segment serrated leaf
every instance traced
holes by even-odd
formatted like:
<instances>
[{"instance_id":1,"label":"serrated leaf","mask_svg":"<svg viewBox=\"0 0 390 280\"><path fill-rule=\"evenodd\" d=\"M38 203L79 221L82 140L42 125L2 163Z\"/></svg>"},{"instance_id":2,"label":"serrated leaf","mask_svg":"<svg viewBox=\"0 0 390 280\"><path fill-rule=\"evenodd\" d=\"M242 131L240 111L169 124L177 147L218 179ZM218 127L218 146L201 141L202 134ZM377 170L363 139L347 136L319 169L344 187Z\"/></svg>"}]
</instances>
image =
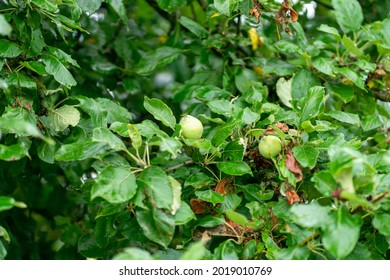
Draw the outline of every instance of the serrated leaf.
<instances>
[{"instance_id":1,"label":"serrated leaf","mask_svg":"<svg viewBox=\"0 0 390 280\"><path fill-rule=\"evenodd\" d=\"M7 36L9 36L12 30L12 28L10 24L5 20L4 15L1 15L0 13L0 35Z\"/></svg>"},{"instance_id":2,"label":"serrated leaf","mask_svg":"<svg viewBox=\"0 0 390 280\"><path fill-rule=\"evenodd\" d=\"M171 184L168 177L162 169L156 166L150 166L142 171L137 179L140 185L144 187L146 192L148 193L148 196L151 201L156 207L166 209L172 211L173 197L173 192Z\"/></svg>"},{"instance_id":3,"label":"serrated leaf","mask_svg":"<svg viewBox=\"0 0 390 280\"><path fill-rule=\"evenodd\" d=\"M182 225L186 224L192 220L196 220L196 217L191 208L186 202L182 201L180 205L180 207L175 214L175 224L178 225Z\"/></svg>"},{"instance_id":4,"label":"serrated leaf","mask_svg":"<svg viewBox=\"0 0 390 280\"><path fill-rule=\"evenodd\" d=\"M151 255L148 251L140 249L141 248L126 248L121 252L117 254L113 257L113 260L153 260L152 256Z\"/></svg>"},{"instance_id":5,"label":"serrated leaf","mask_svg":"<svg viewBox=\"0 0 390 280\"><path fill-rule=\"evenodd\" d=\"M158 99L153 98L149 99L146 95L144 101L144 106L146 110L154 116L154 118L160 121L165 125L173 129L174 131L176 123L176 119L171 109L162 101Z\"/></svg>"},{"instance_id":6,"label":"serrated leaf","mask_svg":"<svg viewBox=\"0 0 390 280\"><path fill-rule=\"evenodd\" d=\"M320 87L314 87L310 89L307 97L301 100L300 117L300 122L301 124L305 121L316 117L324 108L324 95L325 91L324 88Z\"/></svg>"},{"instance_id":7,"label":"serrated leaf","mask_svg":"<svg viewBox=\"0 0 390 280\"><path fill-rule=\"evenodd\" d=\"M329 26L325 24L321 24L318 28L318 30L322 31L323 32L331 34L336 36L336 38L341 39L341 37L337 29L333 27Z\"/></svg>"},{"instance_id":8,"label":"serrated leaf","mask_svg":"<svg viewBox=\"0 0 390 280\"><path fill-rule=\"evenodd\" d=\"M131 139L133 148L137 150L142 146L142 139L141 135L136 127L132 124L127 124L127 129L128 135L130 138Z\"/></svg>"},{"instance_id":9,"label":"serrated leaf","mask_svg":"<svg viewBox=\"0 0 390 280\"><path fill-rule=\"evenodd\" d=\"M226 217L231 221L242 226L246 226L249 225L249 221L243 214L236 212L232 210L227 210L226 212L225 210Z\"/></svg>"},{"instance_id":10,"label":"serrated leaf","mask_svg":"<svg viewBox=\"0 0 390 280\"><path fill-rule=\"evenodd\" d=\"M206 38L208 35L208 31L202 26L198 23L192 20L187 17L183 16L182 15L179 19L180 24L182 25L187 29L194 34L199 38Z\"/></svg>"},{"instance_id":11,"label":"serrated leaf","mask_svg":"<svg viewBox=\"0 0 390 280\"><path fill-rule=\"evenodd\" d=\"M90 139L86 139L88 140L79 141L68 144L62 145L56 153L55 159L58 161L67 161L82 160L90 158L98 158L108 152L111 149L107 143L97 142Z\"/></svg>"},{"instance_id":12,"label":"serrated leaf","mask_svg":"<svg viewBox=\"0 0 390 280\"><path fill-rule=\"evenodd\" d=\"M93 130L93 134L92 139L93 141L107 144L112 150L117 151L125 151L127 150L125 145L121 139L120 139L115 135L108 129L103 127L98 127Z\"/></svg>"},{"instance_id":13,"label":"serrated leaf","mask_svg":"<svg viewBox=\"0 0 390 280\"><path fill-rule=\"evenodd\" d=\"M318 155L319 157L319 152L316 148L306 145L298 145L300 146L295 146L292 150L293 153L298 162L304 167L308 167L312 169L316 166Z\"/></svg>"},{"instance_id":14,"label":"serrated leaf","mask_svg":"<svg viewBox=\"0 0 390 280\"><path fill-rule=\"evenodd\" d=\"M211 190L206 190L204 191L195 191L195 195L199 198L204 201L211 202L214 206L219 203L221 203L225 200L224 199L223 195Z\"/></svg>"},{"instance_id":15,"label":"serrated leaf","mask_svg":"<svg viewBox=\"0 0 390 280\"><path fill-rule=\"evenodd\" d=\"M338 23L345 33L350 31L357 32L360 28L363 21L363 12L361 6L357 0L351 0L347 1L343 0L332 0L332 6L334 7L336 19Z\"/></svg>"},{"instance_id":16,"label":"serrated leaf","mask_svg":"<svg viewBox=\"0 0 390 280\"><path fill-rule=\"evenodd\" d=\"M291 102L292 98L292 92L291 88L292 82L293 79L286 80L282 77L277 81L276 86L276 92L280 100L283 104L289 108L292 108Z\"/></svg>"},{"instance_id":17,"label":"serrated leaf","mask_svg":"<svg viewBox=\"0 0 390 280\"><path fill-rule=\"evenodd\" d=\"M15 43L8 40L2 39L0 39L0 57L11 58L17 57L18 56L22 53L22 49Z\"/></svg>"},{"instance_id":18,"label":"serrated leaf","mask_svg":"<svg viewBox=\"0 0 390 280\"><path fill-rule=\"evenodd\" d=\"M53 75L55 80L61 84L69 88L76 85L77 83L67 68L63 65L59 59L52 55L48 54L42 54L42 61L44 62L45 66L45 70L46 70L48 74Z\"/></svg>"},{"instance_id":19,"label":"serrated leaf","mask_svg":"<svg viewBox=\"0 0 390 280\"><path fill-rule=\"evenodd\" d=\"M175 224L173 216L170 214L166 213L162 210L155 207L153 207L146 209L137 209L136 214L136 218L138 223L142 229L146 237L152 241L166 248L170 243L173 237L175 229Z\"/></svg>"},{"instance_id":20,"label":"serrated leaf","mask_svg":"<svg viewBox=\"0 0 390 280\"><path fill-rule=\"evenodd\" d=\"M327 116L329 116L341 122L347 123L353 125L360 125L360 120L359 115L345 112L341 111L331 111L324 114Z\"/></svg>"},{"instance_id":21,"label":"serrated leaf","mask_svg":"<svg viewBox=\"0 0 390 280\"><path fill-rule=\"evenodd\" d=\"M37 86L35 80L21 73L17 72L12 72L5 80L9 88L10 87L36 89Z\"/></svg>"},{"instance_id":22,"label":"serrated leaf","mask_svg":"<svg viewBox=\"0 0 390 280\"><path fill-rule=\"evenodd\" d=\"M149 75L158 69L164 66L169 64L174 61L179 57L181 53L180 49L164 46L159 48L158 48L147 53L143 55L137 67L136 72L140 75Z\"/></svg>"},{"instance_id":23,"label":"serrated leaf","mask_svg":"<svg viewBox=\"0 0 390 280\"><path fill-rule=\"evenodd\" d=\"M6 161L15 161L25 157L29 157L29 151L32 141L26 138L19 138L17 144L7 145L0 144L0 159Z\"/></svg>"},{"instance_id":24,"label":"serrated leaf","mask_svg":"<svg viewBox=\"0 0 390 280\"><path fill-rule=\"evenodd\" d=\"M134 175L129 168L109 166L100 173L96 179L94 184L91 190L91 200L97 197L101 197L111 203L121 203L129 201L136 193L138 187L136 183L136 180Z\"/></svg>"},{"instance_id":25,"label":"serrated leaf","mask_svg":"<svg viewBox=\"0 0 390 280\"><path fill-rule=\"evenodd\" d=\"M361 224L362 226L362 221L360 217L355 215L353 217L346 208L340 208L336 210L331 212L329 216L331 220L324 229L322 237L322 241L323 245L335 258L340 259L345 257L352 252L359 238L360 230Z\"/></svg>"},{"instance_id":26,"label":"serrated leaf","mask_svg":"<svg viewBox=\"0 0 390 280\"><path fill-rule=\"evenodd\" d=\"M298 204L294 204L291 208L292 218L293 221L301 226L311 228L315 228L326 227L326 225L332 221L329 216L330 208L322 206L316 202L313 202L307 205Z\"/></svg>"},{"instance_id":27,"label":"serrated leaf","mask_svg":"<svg viewBox=\"0 0 390 280\"><path fill-rule=\"evenodd\" d=\"M227 161L223 162L219 162L216 164L218 169L223 172L229 175L240 176L246 174L251 174L252 176L252 172L250 167L247 163L243 161L235 162L230 161Z\"/></svg>"},{"instance_id":28,"label":"serrated leaf","mask_svg":"<svg viewBox=\"0 0 390 280\"><path fill-rule=\"evenodd\" d=\"M61 107L56 109L49 112L48 117L51 122L52 122L52 126L51 126L56 132L62 131L70 126L75 126L79 123L80 119L80 112L73 106L65 105Z\"/></svg>"}]
</instances>

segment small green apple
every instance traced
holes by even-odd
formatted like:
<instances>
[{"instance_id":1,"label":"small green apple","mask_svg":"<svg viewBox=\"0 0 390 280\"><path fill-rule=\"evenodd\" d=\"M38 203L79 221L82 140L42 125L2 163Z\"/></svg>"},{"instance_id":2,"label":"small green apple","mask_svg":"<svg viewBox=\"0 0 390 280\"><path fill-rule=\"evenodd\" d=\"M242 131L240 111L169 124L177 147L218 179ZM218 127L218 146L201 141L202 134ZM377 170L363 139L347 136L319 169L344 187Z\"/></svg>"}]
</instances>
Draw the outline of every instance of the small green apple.
<instances>
[{"instance_id":1,"label":"small green apple","mask_svg":"<svg viewBox=\"0 0 390 280\"><path fill-rule=\"evenodd\" d=\"M188 139L200 139L203 133L203 126L201 122L197 118L190 115L186 115L181 118L181 119L179 123L181 127L181 131L183 136Z\"/></svg>"},{"instance_id":2,"label":"small green apple","mask_svg":"<svg viewBox=\"0 0 390 280\"><path fill-rule=\"evenodd\" d=\"M258 148L261 155L266 158L270 158L274 157L279 154L282 150L282 141L278 137L271 135L267 135L260 140Z\"/></svg>"}]
</instances>

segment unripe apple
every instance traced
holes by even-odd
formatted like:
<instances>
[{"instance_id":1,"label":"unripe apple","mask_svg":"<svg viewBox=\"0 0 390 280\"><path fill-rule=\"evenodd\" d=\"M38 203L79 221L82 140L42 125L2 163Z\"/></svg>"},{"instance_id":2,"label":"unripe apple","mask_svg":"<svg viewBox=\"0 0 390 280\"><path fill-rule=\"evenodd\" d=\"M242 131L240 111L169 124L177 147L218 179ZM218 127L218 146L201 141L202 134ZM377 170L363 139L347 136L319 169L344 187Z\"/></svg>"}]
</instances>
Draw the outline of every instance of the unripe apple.
<instances>
[{"instance_id":1,"label":"unripe apple","mask_svg":"<svg viewBox=\"0 0 390 280\"><path fill-rule=\"evenodd\" d=\"M266 158L270 158L274 157L280 153L282 149L282 141L278 137L271 135L267 135L260 140L259 145L259 151L262 156Z\"/></svg>"},{"instance_id":2,"label":"unripe apple","mask_svg":"<svg viewBox=\"0 0 390 280\"><path fill-rule=\"evenodd\" d=\"M188 139L200 139L203 133L203 126L202 124L197 118L190 115L186 115L181 118L181 119L179 123L181 127L181 131L183 136Z\"/></svg>"}]
</instances>

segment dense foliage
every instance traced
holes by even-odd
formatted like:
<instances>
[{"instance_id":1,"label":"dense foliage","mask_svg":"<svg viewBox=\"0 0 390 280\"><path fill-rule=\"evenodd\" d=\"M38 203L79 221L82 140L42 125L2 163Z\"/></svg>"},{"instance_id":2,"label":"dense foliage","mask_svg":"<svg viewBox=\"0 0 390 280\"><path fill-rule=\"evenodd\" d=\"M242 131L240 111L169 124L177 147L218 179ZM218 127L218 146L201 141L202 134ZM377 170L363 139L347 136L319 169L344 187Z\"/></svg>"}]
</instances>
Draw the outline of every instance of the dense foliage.
<instances>
[{"instance_id":1,"label":"dense foliage","mask_svg":"<svg viewBox=\"0 0 390 280\"><path fill-rule=\"evenodd\" d=\"M320 1L190 0L2 0L0 7L0 259L369 259L390 259L390 13L390 1L324 0ZM193 116L192 121L179 121L187 114ZM310 12L314 8L315 18Z\"/></svg>"}]
</instances>

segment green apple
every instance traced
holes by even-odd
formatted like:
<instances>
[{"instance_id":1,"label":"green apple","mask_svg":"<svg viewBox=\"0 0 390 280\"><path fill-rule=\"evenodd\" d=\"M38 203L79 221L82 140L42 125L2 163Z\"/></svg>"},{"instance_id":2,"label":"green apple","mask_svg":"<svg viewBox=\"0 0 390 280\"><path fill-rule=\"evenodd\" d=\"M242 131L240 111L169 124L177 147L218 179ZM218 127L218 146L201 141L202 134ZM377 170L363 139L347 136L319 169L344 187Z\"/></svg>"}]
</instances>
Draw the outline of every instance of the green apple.
<instances>
[{"instance_id":1,"label":"green apple","mask_svg":"<svg viewBox=\"0 0 390 280\"><path fill-rule=\"evenodd\" d=\"M282 146L282 141L278 137L271 135L267 135L260 140L258 148L261 155L266 158L271 158L277 156L282 150L283 144Z\"/></svg>"},{"instance_id":2,"label":"green apple","mask_svg":"<svg viewBox=\"0 0 390 280\"><path fill-rule=\"evenodd\" d=\"M201 122L197 118L190 115L186 115L181 118L181 119L179 123L181 127L181 131L183 136L188 139L193 139L193 140L201 138L203 133L203 126Z\"/></svg>"}]
</instances>

